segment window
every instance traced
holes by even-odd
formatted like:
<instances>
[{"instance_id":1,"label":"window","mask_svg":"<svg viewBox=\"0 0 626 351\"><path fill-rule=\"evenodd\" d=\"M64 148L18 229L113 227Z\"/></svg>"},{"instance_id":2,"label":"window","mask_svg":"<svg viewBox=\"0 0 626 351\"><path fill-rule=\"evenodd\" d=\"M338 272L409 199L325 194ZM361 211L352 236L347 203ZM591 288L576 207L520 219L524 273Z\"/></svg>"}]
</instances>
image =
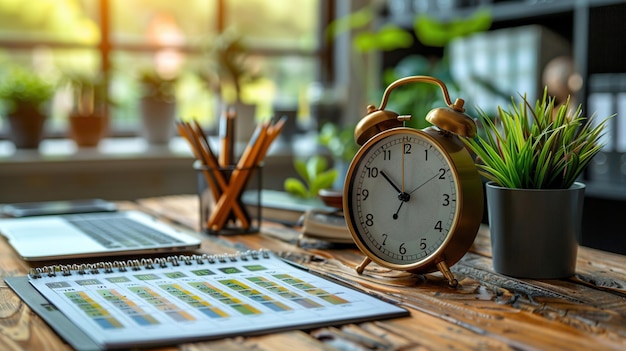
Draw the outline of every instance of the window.
<instances>
[{"instance_id":1,"label":"window","mask_svg":"<svg viewBox=\"0 0 626 351\"><path fill-rule=\"evenodd\" d=\"M322 76L321 67L326 67L330 61L321 34L330 19L332 1L322 0L118 0L28 0L28 11L24 11L25 1L0 0L0 75L14 65L22 65L59 84L68 73L79 73L91 75L104 74L109 101L110 136L136 135L139 128L139 100L142 93L138 76L147 69L176 77L177 115L183 118L196 118L207 128L214 127L217 115L217 91L222 100L233 100L233 92L226 87L216 89L215 84L207 84L206 77L214 73L215 60L211 54L217 42L231 35L241 36L248 50L246 61L256 77L243 85L241 98L257 105L257 119L272 116L273 105L278 103L300 108L307 89ZM51 117L46 128L49 136L64 136L67 129L67 115L72 106L71 95L60 85L51 105ZM6 133L6 125L0 125L0 133Z\"/></svg>"}]
</instances>

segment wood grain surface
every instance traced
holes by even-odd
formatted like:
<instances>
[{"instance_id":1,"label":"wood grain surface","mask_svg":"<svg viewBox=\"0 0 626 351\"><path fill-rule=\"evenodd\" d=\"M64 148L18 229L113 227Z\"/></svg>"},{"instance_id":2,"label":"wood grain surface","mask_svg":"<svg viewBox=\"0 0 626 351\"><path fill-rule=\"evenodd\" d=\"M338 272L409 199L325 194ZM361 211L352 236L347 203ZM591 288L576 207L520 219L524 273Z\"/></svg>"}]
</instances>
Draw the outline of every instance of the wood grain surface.
<instances>
[{"instance_id":1,"label":"wood grain surface","mask_svg":"<svg viewBox=\"0 0 626 351\"><path fill-rule=\"evenodd\" d=\"M142 209L203 238L202 252L212 253L231 252L262 248L269 249L326 277L337 280L384 299L400 304L411 311L411 317L309 330L301 330L250 337L242 337L164 347L159 350L411 350L626 350L626 257L584 247L579 248L576 276L561 280L532 280L512 278L495 273L492 267L488 227L482 227L471 249L452 269L459 282L458 288L450 288L441 274L416 275L390 270L372 263L359 276L354 268L364 257L353 245L334 245L309 239L299 246L294 245L298 235L297 229L281 227L271 223L263 223L260 234L225 236L210 236L195 232L199 227L198 204L194 194L158 198L142 199L126 206ZM70 350L68 346L2 282L0 286L0 350ZM0 274L4 277L25 274L31 265L19 259L5 241L0 241Z\"/></svg>"}]
</instances>

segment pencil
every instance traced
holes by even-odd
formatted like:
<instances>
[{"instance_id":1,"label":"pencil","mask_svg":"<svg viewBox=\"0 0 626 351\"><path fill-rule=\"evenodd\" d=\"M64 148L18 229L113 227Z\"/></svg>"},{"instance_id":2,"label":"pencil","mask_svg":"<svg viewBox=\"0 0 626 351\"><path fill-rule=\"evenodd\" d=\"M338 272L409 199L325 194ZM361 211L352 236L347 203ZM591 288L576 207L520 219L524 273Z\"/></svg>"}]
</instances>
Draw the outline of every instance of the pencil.
<instances>
[{"instance_id":1,"label":"pencil","mask_svg":"<svg viewBox=\"0 0 626 351\"><path fill-rule=\"evenodd\" d=\"M208 139L199 123L194 119L195 132L202 146L203 144L207 154L211 157L210 164L215 165L214 172L219 181L221 190L224 191L229 185L231 169L226 169L233 165L226 165L220 169L219 163L220 163L219 159L214 156L215 154L212 150ZM242 226L247 229L249 226L249 216L245 210L241 210L241 215L236 214L232 217L231 207L233 209L237 208L244 209L240 201L236 204L229 207L229 219L236 221L237 217L242 222ZM233 139L233 135L228 136L232 142ZM215 201L217 201L219 197L214 197ZM232 134L233 130L230 131Z\"/></svg>"},{"instance_id":2,"label":"pencil","mask_svg":"<svg viewBox=\"0 0 626 351\"><path fill-rule=\"evenodd\" d=\"M210 145L197 121L194 121L195 129L187 123L183 122L178 124L179 130L188 141L191 140L192 149L196 149L197 157L212 170L212 178L210 177L206 180L215 179L215 182L211 181L209 183L212 187L215 201L222 197L223 193L227 191L229 186L219 168L216 157L212 152ZM229 205L228 211L233 210L236 216L241 222L244 228L249 227L249 220L248 216L242 208L239 203Z\"/></svg>"},{"instance_id":3,"label":"pencil","mask_svg":"<svg viewBox=\"0 0 626 351\"><path fill-rule=\"evenodd\" d=\"M257 158L257 164L261 162L265 157L266 154L274 140L278 137L287 121L288 118L285 116L283 116L275 123L270 126L268 130L267 137L261 149Z\"/></svg>"},{"instance_id":4,"label":"pencil","mask_svg":"<svg viewBox=\"0 0 626 351\"><path fill-rule=\"evenodd\" d=\"M234 155L234 136L235 124L236 112L231 108L229 108L222 117L220 124L219 135L220 133L220 147L219 162L222 167L227 167L233 164Z\"/></svg>"},{"instance_id":5,"label":"pencil","mask_svg":"<svg viewBox=\"0 0 626 351\"><path fill-rule=\"evenodd\" d=\"M228 190L221 195L216 205L216 211L212 212L207 225L214 230L218 230L223 227L228 214L227 209L237 202L240 194L243 189L248 178L248 173L251 173L258 160L258 156L263 147L269 126L268 122L257 126L254 133L235 168L231 176Z\"/></svg>"},{"instance_id":6,"label":"pencil","mask_svg":"<svg viewBox=\"0 0 626 351\"><path fill-rule=\"evenodd\" d=\"M176 124L179 134L185 138L190 146L192 151L194 155L197 160L201 161L202 164L206 164L204 157L200 151L200 148L197 144L197 142L192 135L192 133L187 129L185 124L181 121L178 121ZM219 197L220 193L216 183L214 179L207 169L203 167L202 172L203 174L208 186L212 189L212 191L214 198Z\"/></svg>"}]
</instances>

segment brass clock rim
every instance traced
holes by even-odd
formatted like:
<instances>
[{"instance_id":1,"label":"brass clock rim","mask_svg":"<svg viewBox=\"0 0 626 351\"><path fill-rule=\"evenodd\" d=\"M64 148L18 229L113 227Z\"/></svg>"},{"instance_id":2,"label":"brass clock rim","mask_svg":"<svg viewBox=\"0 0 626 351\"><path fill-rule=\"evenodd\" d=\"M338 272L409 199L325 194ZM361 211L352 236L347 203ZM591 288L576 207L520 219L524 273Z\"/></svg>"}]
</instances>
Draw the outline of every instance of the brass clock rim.
<instances>
[{"instance_id":1,"label":"brass clock rim","mask_svg":"<svg viewBox=\"0 0 626 351\"><path fill-rule=\"evenodd\" d=\"M454 162L446 149L436 138L424 131L408 127L396 127L380 132L365 142L355 155L348 169L345 180L343 198L343 211L349 231L355 243L362 253L381 266L393 269L405 271L420 271L423 273L437 271L436 264L446 258L443 254L452 241L454 232L457 228L462 211L463 202L459 179L459 174ZM433 253L418 261L405 264L399 264L386 261L379 257L364 244L357 233L353 223L353 219L350 210L350 194L352 186L350 182L355 171L364 154L375 144L382 139L397 134L402 133L415 134L425 138L438 148L438 150L445 158L456 180L455 185L457 209L452 223L445 239Z\"/></svg>"}]
</instances>

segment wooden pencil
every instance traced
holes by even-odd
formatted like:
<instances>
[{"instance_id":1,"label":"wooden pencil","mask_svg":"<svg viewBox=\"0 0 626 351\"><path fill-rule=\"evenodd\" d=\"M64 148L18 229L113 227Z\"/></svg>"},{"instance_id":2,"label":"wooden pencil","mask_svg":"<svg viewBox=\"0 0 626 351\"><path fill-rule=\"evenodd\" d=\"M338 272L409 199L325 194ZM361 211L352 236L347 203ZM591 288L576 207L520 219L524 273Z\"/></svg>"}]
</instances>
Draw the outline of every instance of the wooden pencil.
<instances>
[{"instance_id":1,"label":"wooden pencil","mask_svg":"<svg viewBox=\"0 0 626 351\"><path fill-rule=\"evenodd\" d=\"M182 130L183 134L188 140L193 140L190 142L192 149L196 148L199 155L199 159L211 170L210 174L215 181L210 181L209 184L212 187L215 201L217 202L230 187L221 171L220 170L217 159L212 151L208 140L202 131L201 126L194 120L195 130L190 124L183 122L179 123L179 130ZM235 215L241 222L242 227L248 228L250 224L249 217L238 202L229 205L228 212L233 211ZM220 208L216 205L215 210L211 214Z\"/></svg>"},{"instance_id":2,"label":"wooden pencil","mask_svg":"<svg viewBox=\"0 0 626 351\"><path fill-rule=\"evenodd\" d=\"M216 205L216 211L212 212L208 224L211 229L217 231L223 227L228 214L228 208L236 204L248 178L248 174L253 172L258 160L258 156L264 146L264 141L267 135L267 131L269 127L269 123L263 123L258 125L244 152L238 162L235 169L232 173L228 189L220 197Z\"/></svg>"}]
</instances>

